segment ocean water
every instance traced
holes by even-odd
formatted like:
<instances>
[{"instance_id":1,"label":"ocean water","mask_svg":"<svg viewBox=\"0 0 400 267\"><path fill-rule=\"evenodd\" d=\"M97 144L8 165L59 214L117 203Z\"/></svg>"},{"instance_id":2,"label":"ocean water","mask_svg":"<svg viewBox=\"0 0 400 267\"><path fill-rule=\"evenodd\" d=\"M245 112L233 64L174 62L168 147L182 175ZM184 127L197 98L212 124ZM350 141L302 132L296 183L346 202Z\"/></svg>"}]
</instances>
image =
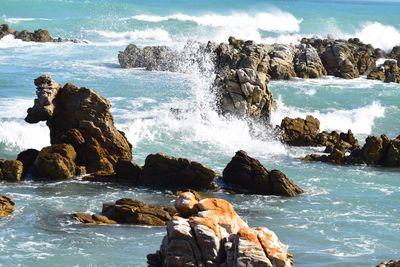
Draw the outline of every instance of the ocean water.
<instances>
[{"instance_id":1,"label":"ocean water","mask_svg":"<svg viewBox=\"0 0 400 267\"><path fill-rule=\"evenodd\" d=\"M373 266L384 259L400 257L400 173L398 169L361 166L338 166L300 161L301 156L321 149L287 147L268 134L263 124L251 129L244 120L220 117L213 109L214 97L208 89L213 77L193 66L186 66L188 73L150 72L139 69L120 69L116 54L132 42L140 46L165 44L180 50L188 39L223 42L231 35L260 42L295 42L303 36L357 37L387 51L400 42L400 3L381 1L270 1L253 0L240 1L196 1L48 0L0 0L0 23L8 23L17 30L45 28L55 36L83 40L87 43L36 44L23 42L7 37L0 40L0 158L14 159L19 152L28 148L38 149L49 144L48 129L44 123L30 125L24 122L27 107L32 106L35 93L33 79L43 73L51 73L59 83L70 82L95 89L112 102L117 127L124 131L133 146L133 158L141 164L149 153L162 152L199 161L221 172L237 150L242 149L262 161L268 169L280 169L304 189L306 194L293 198L234 195L217 192L208 194L231 201L240 215L252 226L266 226L275 231L283 242L289 245L297 266ZM86 227L73 222L66 215L77 211L100 212L102 203L125 197L132 197L154 204L173 204L173 198L165 192L100 183L89 183L76 180L51 183L29 181L18 184L0 182L0 193L12 196L16 202L16 211L11 217L0 220L0 266L145 266L146 255L157 250L165 233L164 228L113 226ZM388 134L391 138L400 134L400 85L369 81L363 77L348 81L331 77L313 80L272 81L270 85L279 107L271 119L277 125L283 117L312 114L320 119L322 130L351 130L362 140L370 134ZM169 112L171 107L185 110L179 119Z\"/></svg>"}]
</instances>

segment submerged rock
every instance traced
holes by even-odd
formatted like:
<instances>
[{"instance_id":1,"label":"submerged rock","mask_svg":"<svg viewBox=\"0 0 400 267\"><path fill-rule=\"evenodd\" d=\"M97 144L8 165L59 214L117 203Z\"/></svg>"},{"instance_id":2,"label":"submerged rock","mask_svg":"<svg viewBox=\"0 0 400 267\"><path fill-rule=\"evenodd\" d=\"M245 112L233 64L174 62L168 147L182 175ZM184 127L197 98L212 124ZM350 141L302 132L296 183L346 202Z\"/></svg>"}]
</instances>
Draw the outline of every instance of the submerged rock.
<instances>
[{"instance_id":1,"label":"submerged rock","mask_svg":"<svg viewBox=\"0 0 400 267\"><path fill-rule=\"evenodd\" d=\"M19 182L21 179L24 169L23 163L21 161L17 160L0 160L0 181L3 180L10 182Z\"/></svg>"},{"instance_id":2,"label":"submerged rock","mask_svg":"<svg viewBox=\"0 0 400 267\"><path fill-rule=\"evenodd\" d=\"M75 162L77 166L83 166L90 173L98 173L110 175L114 173L114 165L120 160L130 161L132 157L131 145L125 137L123 132L119 131L115 128L113 118L110 112L111 105L109 101L101 96L93 90L83 87L79 88L70 83L68 83L62 87L57 83L48 75L43 75L34 80L37 87L37 97L33 107L28 109L28 114L25 120L29 123L36 123L40 121L46 121L50 131L50 140L52 145L65 144L71 145L74 149L76 153L76 158ZM73 173L72 166L67 173ZM35 168L36 172L40 172L37 165Z\"/></svg>"},{"instance_id":3,"label":"submerged rock","mask_svg":"<svg viewBox=\"0 0 400 267\"><path fill-rule=\"evenodd\" d=\"M211 189L215 188L214 180L217 175L214 171L197 162L194 162L184 158L176 158L160 153L156 154L151 154L146 157L140 184L154 187L174 189Z\"/></svg>"},{"instance_id":4,"label":"submerged rock","mask_svg":"<svg viewBox=\"0 0 400 267\"><path fill-rule=\"evenodd\" d=\"M10 215L14 210L15 203L11 198L6 196L0 195L0 217L4 217Z\"/></svg>"},{"instance_id":5,"label":"submerged rock","mask_svg":"<svg viewBox=\"0 0 400 267\"><path fill-rule=\"evenodd\" d=\"M154 254L147 255L148 266L249 266L274 266L286 267L293 266L292 256L287 251L287 246L281 243L275 233L265 227L251 228L245 223L235 211L232 205L223 199L208 198L197 202L193 216L186 219L181 217L175 216L167 225L167 234L164 238L159 250ZM188 205L187 209L191 209Z\"/></svg>"},{"instance_id":6,"label":"submerged rock","mask_svg":"<svg viewBox=\"0 0 400 267\"><path fill-rule=\"evenodd\" d=\"M301 188L292 181L284 174L277 170L268 171L259 161L248 156L246 152L239 150L225 168L223 172L222 180L231 190L256 194L267 195L292 196L296 196L304 192Z\"/></svg>"},{"instance_id":7,"label":"submerged rock","mask_svg":"<svg viewBox=\"0 0 400 267\"><path fill-rule=\"evenodd\" d=\"M176 209L169 207L161 207L151 206L143 202L134 199L125 198L118 200L114 203L104 203L103 206L101 215L97 214L77 213L73 214L74 218L82 223L89 224L127 224L138 225L161 226L166 224L177 213Z\"/></svg>"}]
</instances>

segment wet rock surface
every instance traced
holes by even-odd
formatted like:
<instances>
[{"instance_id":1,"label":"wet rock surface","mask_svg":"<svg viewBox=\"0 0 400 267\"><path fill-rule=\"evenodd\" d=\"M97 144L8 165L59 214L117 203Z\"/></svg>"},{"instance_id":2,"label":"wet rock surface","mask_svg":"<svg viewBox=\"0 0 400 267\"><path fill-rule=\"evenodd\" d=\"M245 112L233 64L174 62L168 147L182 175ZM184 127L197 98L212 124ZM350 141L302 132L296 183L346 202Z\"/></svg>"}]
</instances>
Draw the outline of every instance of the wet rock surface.
<instances>
[{"instance_id":1,"label":"wet rock surface","mask_svg":"<svg viewBox=\"0 0 400 267\"><path fill-rule=\"evenodd\" d=\"M140 184L154 187L174 189L211 189L215 188L214 180L217 175L214 171L199 163L183 158L176 158L160 153L148 155L144 163L142 176L140 180Z\"/></svg>"},{"instance_id":2,"label":"wet rock surface","mask_svg":"<svg viewBox=\"0 0 400 267\"><path fill-rule=\"evenodd\" d=\"M76 153L75 165L82 166L90 173L110 174L114 174L114 165L120 160L125 160L130 161L132 157L131 145L126 138L123 133L115 128L113 118L110 112L111 105L109 101L101 96L93 90L83 87L79 88L70 83L68 83L62 87L57 83L48 75L43 75L34 80L37 87L37 97L33 107L28 109L28 114L25 120L29 123L36 123L40 121L46 121L50 131L51 145L67 144L72 146ZM40 173L39 165L35 164L35 171ZM70 170L72 174L72 166Z\"/></svg>"},{"instance_id":3,"label":"wet rock surface","mask_svg":"<svg viewBox=\"0 0 400 267\"><path fill-rule=\"evenodd\" d=\"M24 167L22 162L18 160L1 160L0 158L0 181L2 180L10 182L19 182L21 179L24 171Z\"/></svg>"},{"instance_id":4,"label":"wet rock surface","mask_svg":"<svg viewBox=\"0 0 400 267\"><path fill-rule=\"evenodd\" d=\"M222 180L230 190L255 194L285 196L289 197L296 196L304 192L301 188L288 178L285 174L278 170L269 171L257 160L248 156L246 152L239 150L225 168L223 172Z\"/></svg>"},{"instance_id":5,"label":"wet rock surface","mask_svg":"<svg viewBox=\"0 0 400 267\"><path fill-rule=\"evenodd\" d=\"M394 260L386 260L377 265L376 267L400 267L400 260L396 260L392 259Z\"/></svg>"},{"instance_id":6,"label":"wet rock surface","mask_svg":"<svg viewBox=\"0 0 400 267\"><path fill-rule=\"evenodd\" d=\"M287 251L287 246L281 243L275 233L265 227L250 228L240 217L235 211L232 205L223 199L209 198L198 201L192 209L189 201L186 210L194 209L191 216L187 218L176 216L167 224L167 234L164 238L159 250L154 254L147 255L148 262L148 266L279 266L286 267L293 266L293 258Z\"/></svg>"},{"instance_id":7,"label":"wet rock surface","mask_svg":"<svg viewBox=\"0 0 400 267\"><path fill-rule=\"evenodd\" d=\"M369 79L375 80L379 80L388 83L392 82L395 83L400 83L400 72L399 61L397 60L398 61L392 59L388 60L385 60L383 64L379 66L378 66L366 77Z\"/></svg>"},{"instance_id":8,"label":"wet rock surface","mask_svg":"<svg viewBox=\"0 0 400 267\"><path fill-rule=\"evenodd\" d=\"M72 216L81 223L90 224L125 224L138 225L161 226L167 224L177 212L175 208L171 207L162 207L152 206L137 200L129 198L118 199L115 203L104 203L101 214L76 213Z\"/></svg>"},{"instance_id":9,"label":"wet rock surface","mask_svg":"<svg viewBox=\"0 0 400 267\"><path fill-rule=\"evenodd\" d=\"M393 139L388 138L385 134L380 136L368 136L365 141L365 143L362 148L353 149L350 154L346 153L345 147L336 146L328 155L324 155L314 154L306 156L304 160L319 161L338 164L359 164L376 165L390 167L400 167L400 136Z\"/></svg>"},{"instance_id":10,"label":"wet rock surface","mask_svg":"<svg viewBox=\"0 0 400 267\"><path fill-rule=\"evenodd\" d=\"M0 218L3 217L5 217L11 214L14 210L15 203L12 199L12 198L6 196L0 195Z\"/></svg>"}]
</instances>

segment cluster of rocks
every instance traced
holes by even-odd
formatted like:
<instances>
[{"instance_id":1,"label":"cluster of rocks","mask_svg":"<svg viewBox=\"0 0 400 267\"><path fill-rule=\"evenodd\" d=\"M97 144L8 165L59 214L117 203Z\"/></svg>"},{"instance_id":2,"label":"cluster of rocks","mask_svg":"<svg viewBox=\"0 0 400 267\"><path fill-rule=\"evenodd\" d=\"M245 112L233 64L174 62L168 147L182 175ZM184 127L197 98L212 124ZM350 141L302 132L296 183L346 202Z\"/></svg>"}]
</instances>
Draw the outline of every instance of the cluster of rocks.
<instances>
[{"instance_id":1,"label":"cluster of rocks","mask_svg":"<svg viewBox=\"0 0 400 267\"><path fill-rule=\"evenodd\" d=\"M15 203L14 202L11 198L6 196L0 195L0 218L3 217L10 215L14 210Z\"/></svg>"},{"instance_id":2,"label":"cluster of rocks","mask_svg":"<svg viewBox=\"0 0 400 267\"><path fill-rule=\"evenodd\" d=\"M35 79L37 97L33 107L28 109L25 121L29 123L37 123L41 121L45 121L50 130L50 139L51 145L40 150L29 149L20 153L15 161L5 160L0 160L0 180L17 181L29 174L36 179L65 179L89 173L84 179L92 181L108 181L163 189L180 190L194 189L199 190L217 189L215 181L217 174L211 169L199 163L183 158L175 158L161 153L151 154L146 157L144 166L140 166L132 161L132 147L123 133L115 128L113 118L110 112L111 105L109 101L90 89L83 87L79 88L70 83L61 86L48 75L43 75ZM244 151L239 151L225 169L221 180L227 182L231 191L272 195L295 196L303 191L281 172L274 170L269 172L257 160L250 158ZM237 177L237 172L244 175ZM256 188L254 181L258 182Z\"/></svg>"},{"instance_id":3,"label":"cluster of rocks","mask_svg":"<svg viewBox=\"0 0 400 267\"><path fill-rule=\"evenodd\" d=\"M385 134L379 137L375 136L368 136L363 147L354 149L349 154L345 146L336 145L329 155L312 154L305 157L305 160L315 161L319 161L338 164L359 164L376 165L392 167L400 167L400 136L393 139L388 138Z\"/></svg>"},{"instance_id":4,"label":"cluster of rocks","mask_svg":"<svg viewBox=\"0 0 400 267\"><path fill-rule=\"evenodd\" d=\"M287 246L282 243L274 232L265 227L250 228L235 211L232 205L223 199L207 198L199 201L190 193L183 193L176 202L177 211L190 215L185 217L176 215L167 225L167 234L163 240L159 251L147 256L149 266L155 267L168 266L274 266L286 267L293 266L293 256L288 253Z\"/></svg>"},{"instance_id":5,"label":"cluster of rocks","mask_svg":"<svg viewBox=\"0 0 400 267\"><path fill-rule=\"evenodd\" d=\"M376 67L367 77L368 79L377 80L378 80L389 83L389 82L400 83L400 61L398 60L393 59L389 59L384 61L384 63Z\"/></svg>"},{"instance_id":6,"label":"cluster of rocks","mask_svg":"<svg viewBox=\"0 0 400 267\"><path fill-rule=\"evenodd\" d=\"M160 226L164 225L174 217L177 213L176 209L172 207L159 207L151 206L143 202L134 199L124 198L119 200L114 203L104 203L101 214L76 213L72 216L81 223L90 224L126 224L141 225Z\"/></svg>"},{"instance_id":7,"label":"cluster of rocks","mask_svg":"<svg viewBox=\"0 0 400 267\"><path fill-rule=\"evenodd\" d=\"M278 128L281 134L282 141L287 144L293 146L326 146L326 153L331 151L338 145L345 147L347 150L351 151L359 147L358 141L350 130L346 133L339 133L335 131L329 132L324 131L320 133L320 123L318 119L308 114L305 119L299 118L293 118L285 117Z\"/></svg>"},{"instance_id":8,"label":"cluster of rocks","mask_svg":"<svg viewBox=\"0 0 400 267\"><path fill-rule=\"evenodd\" d=\"M31 32L27 30L18 31L14 30L7 24L1 24L0 27L0 39L7 35L13 35L15 39L19 39L23 41L30 42L60 42L64 41L63 39L59 38L53 38L47 30L39 29L32 32Z\"/></svg>"}]
</instances>

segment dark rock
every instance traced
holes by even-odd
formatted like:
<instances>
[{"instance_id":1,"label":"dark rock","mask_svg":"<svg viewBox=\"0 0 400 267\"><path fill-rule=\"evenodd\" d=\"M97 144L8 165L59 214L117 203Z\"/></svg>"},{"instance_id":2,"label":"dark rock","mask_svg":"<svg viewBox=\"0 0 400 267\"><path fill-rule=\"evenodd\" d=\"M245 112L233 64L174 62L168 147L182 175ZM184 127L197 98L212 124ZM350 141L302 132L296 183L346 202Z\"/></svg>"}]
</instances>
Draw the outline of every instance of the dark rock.
<instances>
[{"instance_id":1,"label":"dark rock","mask_svg":"<svg viewBox=\"0 0 400 267\"><path fill-rule=\"evenodd\" d=\"M114 167L115 172L117 177L126 181L130 183L137 184L139 181L141 177L142 173L142 167L131 161L129 161L119 160Z\"/></svg>"},{"instance_id":2,"label":"dark rock","mask_svg":"<svg viewBox=\"0 0 400 267\"><path fill-rule=\"evenodd\" d=\"M31 170L37 157L39 153L39 151L35 149L27 149L27 150L20 152L17 157L17 160L21 161L23 164L24 170L24 174L25 174Z\"/></svg>"},{"instance_id":3,"label":"dark rock","mask_svg":"<svg viewBox=\"0 0 400 267\"><path fill-rule=\"evenodd\" d=\"M75 175L76 171L76 166L75 162L77 155L74 149L74 147L68 144L58 144L43 148L39 153L35 161L33 171L35 177L47 179L66 179L71 177Z\"/></svg>"},{"instance_id":4,"label":"dark rock","mask_svg":"<svg viewBox=\"0 0 400 267\"><path fill-rule=\"evenodd\" d=\"M21 161L17 160L0 160L0 180L4 180L10 182L19 182L21 179L24 169L23 163Z\"/></svg>"},{"instance_id":5,"label":"dark rock","mask_svg":"<svg viewBox=\"0 0 400 267\"><path fill-rule=\"evenodd\" d=\"M0 195L0 217L4 217L10 215L14 210L15 203L12 199L12 198L6 196Z\"/></svg>"},{"instance_id":6,"label":"dark rock","mask_svg":"<svg viewBox=\"0 0 400 267\"><path fill-rule=\"evenodd\" d=\"M383 81L387 83L393 82L396 83L400 83L400 67L398 66L398 62L395 61L397 60L386 60L382 65L378 66L369 74L367 78L370 79L375 80L379 80Z\"/></svg>"},{"instance_id":7,"label":"dark rock","mask_svg":"<svg viewBox=\"0 0 400 267\"><path fill-rule=\"evenodd\" d=\"M46 121L50 131L51 144L71 144L77 153L76 164L79 166L84 166L89 173L101 173L110 175L114 173L114 165L120 160L130 161L132 158L131 146L124 134L115 128L113 118L110 112L111 105L109 101L90 89L83 87L79 88L68 82L62 89L49 75L42 75L34 81L37 88L37 98L33 107L28 110L28 114L25 120L30 123L35 123L39 121Z\"/></svg>"},{"instance_id":8,"label":"dark rock","mask_svg":"<svg viewBox=\"0 0 400 267\"><path fill-rule=\"evenodd\" d=\"M147 156L143 170L142 177L140 183L146 185L154 187L174 189L212 189L215 187L214 180L217 174L212 170L199 163L190 161L189 159L171 157L160 153L156 154L151 154Z\"/></svg>"},{"instance_id":9,"label":"dark rock","mask_svg":"<svg viewBox=\"0 0 400 267\"><path fill-rule=\"evenodd\" d=\"M32 32L26 30L18 31L14 31L11 27L6 24L2 24L1 26L0 24L0 39L9 34L15 35L14 36L14 38L29 42L53 42L53 39L48 31L46 30L39 29Z\"/></svg>"},{"instance_id":10,"label":"dark rock","mask_svg":"<svg viewBox=\"0 0 400 267\"><path fill-rule=\"evenodd\" d=\"M222 181L232 190L240 192L245 192L254 194L288 196L295 196L304 192L304 191L280 171L276 170L268 171L259 161L248 156L246 152L239 150L225 168L223 172Z\"/></svg>"}]
</instances>

